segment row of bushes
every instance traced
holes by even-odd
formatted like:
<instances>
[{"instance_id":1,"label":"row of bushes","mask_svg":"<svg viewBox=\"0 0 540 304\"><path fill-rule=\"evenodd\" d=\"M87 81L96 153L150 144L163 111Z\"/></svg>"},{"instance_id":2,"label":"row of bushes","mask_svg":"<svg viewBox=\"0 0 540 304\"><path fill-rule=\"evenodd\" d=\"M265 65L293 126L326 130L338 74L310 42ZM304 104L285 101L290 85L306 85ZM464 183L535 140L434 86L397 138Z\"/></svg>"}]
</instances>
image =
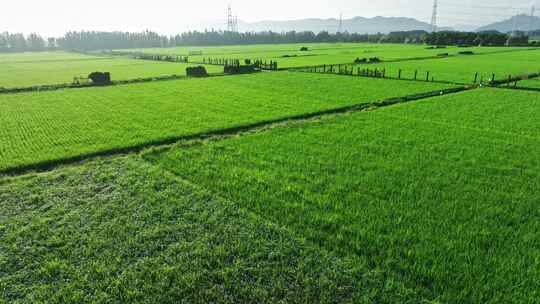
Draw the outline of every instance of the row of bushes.
<instances>
[{"instance_id":1,"label":"row of bushes","mask_svg":"<svg viewBox=\"0 0 540 304\"><path fill-rule=\"evenodd\" d=\"M147 60L172 62L181 63L189 63L189 56L171 55L151 54L139 52L119 51L102 51L102 54L106 55L117 56L128 56L135 59Z\"/></svg>"},{"instance_id":2,"label":"row of bushes","mask_svg":"<svg viewBox=\"0 0 540 304\"><path fill-rule=\"evenodd\" d=\"M224 68L224 74L243 74L256 72L256 68L255 65L245 65L236 64L232 65L226 65ZM187 76L194 77L205 77L209 76L208 72L204 66L199 66L195 67L190 67L186 68L186 72Z\"/></svg>"},{"instance_id":3,"label":"row of bushes","mask_svg":"<svg viewBox=\"0 0 540 304\"><path fill-rule=\"evenodd\" d=\"M438 46L433 46L427 47L425 48L429 50L434 49L445 49L448 47L446 46L436 45Z\"/></svg>"},{"instance_id":4,"label":"row of bushes","mask_svg":"<svg viewBox=\"0 0 540 304\"><path fill-rule=\"evenodd\" d=\"M252 73L256 72L256 67L253 65L236 65L232 66L225 66L224 69L224 73L229 74L241 74Z\"/></svg>"},{"instance_id":5,"label":"row of bushes","mask_svg":"<svg viewBox=\"0 0 540 304\"><path fill-rule=\"evenodd\" d=\"M354 63L358 64L363 63L377 63L381 62L380 58L376 57L368 58L361 58L357 57L354 61Z\"/></svg>"},{"instance_id":6,"label":"row of bushes","mask_svg":"<svg viewBox=\"0 0 540 304\"><path fill-rule=\"evenodd\" d=\"M202 64L217 65L225 66L228 65L232 65L237 64L235 63L239 61L239 59L221 58L212 58L210 57L206 58L207 57L203 58Z\"/></svg>"}]
</instances>

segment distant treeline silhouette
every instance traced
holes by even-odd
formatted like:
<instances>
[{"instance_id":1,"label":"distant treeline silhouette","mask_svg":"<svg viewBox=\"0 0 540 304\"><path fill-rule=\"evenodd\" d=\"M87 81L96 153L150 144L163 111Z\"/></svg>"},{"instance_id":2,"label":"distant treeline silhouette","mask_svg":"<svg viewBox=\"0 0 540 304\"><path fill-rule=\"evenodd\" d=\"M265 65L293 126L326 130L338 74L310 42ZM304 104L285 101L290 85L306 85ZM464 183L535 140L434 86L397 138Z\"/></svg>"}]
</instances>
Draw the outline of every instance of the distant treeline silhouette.
<instances>
[{"instance_id":1,"label":"distant treeline silhouette","mask_svg":"<svg viewBox=\"0 0 540 304\"><path fill-rule=\"evenodd\" d=\"M424 37L425 43L431 45L459 45L474 46L481 45L492 46L515 45L529 45L529 38L525 32L516 32L511 35L502 33L496 31L478 32L479 33L471 32L464 32L442 31L443 32L427 33Z\"/></svg>"},{"instance_id":2,"label":"distant treeline silhouette","mask_svg":"<svg viewBox=\"0 0 540 304\"><path fill-rule=\"evenodd\" d=\"M253 44L286 43L342 42L400 43L410 43L436 45L486 45L499 46L507 44L512 45L527 45L529 39L525 33L519 33L512 35L496 32L469 33L463 32L442 32L430 33L423 31L412 31L394 32L387 34L331 33L324 31L316 34L310 31L298 32L293 31L280 33L270 31L241 33L211 30L213 31L193 31L171 36L166 36L150 31L136 33L126 32L97 32L93 31L69 32L62 37L45 39L37 34L24 35L19 33L0 33L0 52L38 51L59 49L72 50L93 50L170 47L185 46L240 45Z\"/></svg>"}]
</instances>

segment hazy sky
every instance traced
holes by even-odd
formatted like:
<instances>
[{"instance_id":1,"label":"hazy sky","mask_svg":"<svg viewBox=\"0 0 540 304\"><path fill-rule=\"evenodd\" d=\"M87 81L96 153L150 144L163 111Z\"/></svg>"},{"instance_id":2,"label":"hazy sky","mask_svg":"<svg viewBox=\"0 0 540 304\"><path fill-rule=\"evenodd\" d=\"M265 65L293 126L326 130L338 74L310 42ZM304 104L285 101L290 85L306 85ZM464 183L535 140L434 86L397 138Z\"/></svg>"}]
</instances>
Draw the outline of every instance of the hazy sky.
<instances>
[{"instance_id":1,"label":"hazy sky","mask_svg":"<svg viewBox=\"0 0 540 304\"><path fill-rule=\"evenodd\" d=\"M223 24L226 14L226 8L229 2L240 19L246 21L299 19L311 17L330 18L338 18L341 11L346 19L356 16L370 17L379 15L384 16L400 16L413 17L426 22L430 21L433 0L274 0L270 1L248 0L230 0L226 1L206 0L185 1L181 0L90 0L86 1L68 0L1 0L0 11L0 31L22 32L26 33L38 32L46 36L53 35L60 35L69 30L111 30L134 31L149 29L168 34ZM529 6L537 1L523 0L445 0L440 2L440 23L445 26L467 24L481 25L506 18L517 13L527 13ZM518 11L509 7L521 7Z\"/></svg>"}]
</instances>

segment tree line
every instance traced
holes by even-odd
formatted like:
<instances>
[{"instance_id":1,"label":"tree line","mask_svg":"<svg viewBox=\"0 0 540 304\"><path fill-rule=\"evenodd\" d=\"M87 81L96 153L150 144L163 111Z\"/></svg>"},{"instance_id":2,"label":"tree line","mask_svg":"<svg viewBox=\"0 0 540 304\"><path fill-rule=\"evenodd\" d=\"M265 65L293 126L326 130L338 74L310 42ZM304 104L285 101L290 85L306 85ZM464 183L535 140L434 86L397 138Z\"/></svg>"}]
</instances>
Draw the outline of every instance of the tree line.
<instances>
[{"instance_id":1,"label":"tree line","mask_svg":"<svg viewBox=\"0 0 540 304\"><path fill-rule=\"evenodd\" d=\"M529 36L524 32L515 32L510 34L506 34L495 31L475 32L464 32L442 31L444 32L428 33L425 36L425 43L431 45L452 45L473 46L477 46L481 45L486 46L497 46L512 45L514 46L529 45Z\"/></svg>"},{"instance_id":2,"label":"tree line","mask_svg":"<svg viewBox=\"0 0 540 304\"><path fill-rule=\"evenodd\" d=\"M20 33L14 33L4 32L0 34L0 52L12 52L35 51L40 51L45 50L49 48L53 49L58 48L54 42L55 38L50 38L46 40L41 36L39 34L33 33L26 36Z\"/></svg>"},{"instance_id":3,"label":"tree line","mask_svg":"<svg viewBox=\"0 0 540 304\"><path fill-rule=\"evenodd\" d=\"M35 33L27 36L19 33L0 33L0 52L14 52L52 50L56 49L89 51L93 50L170 47L187 46L241 45L254 44L295 43L340 42L400 43L409 43L435 45L484 45L491 46L514 45L527 45L529 38L525 33L506 34L498 32L487 32L473 33L448 31L429 33L425 31L411 31L393 32L388 34L330 33L326 31L316 33L309 31L298 32L294 31L280 33L271 31L242 33L210 30L212 31L192 31L172 36L161 35L153 31L135 32L115 32L75 31L69 32L58 38L44 38Z\"/></svg>"}]
</instances>

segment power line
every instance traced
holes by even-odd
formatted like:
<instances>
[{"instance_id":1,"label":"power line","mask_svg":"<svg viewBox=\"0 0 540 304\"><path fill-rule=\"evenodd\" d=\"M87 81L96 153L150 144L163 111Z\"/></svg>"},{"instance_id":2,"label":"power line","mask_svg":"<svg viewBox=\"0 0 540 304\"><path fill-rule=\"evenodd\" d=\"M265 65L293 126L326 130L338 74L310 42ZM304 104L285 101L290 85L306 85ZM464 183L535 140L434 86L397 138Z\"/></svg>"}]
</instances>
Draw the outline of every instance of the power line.
<instances>
[{"instance_id":1,"label":"power line","mask_svg":"<svg viewBox=\"0 0 540 304\"><path fill-rule=\"evenodd\" d=\"M339 24L337 33L341 33L343 30L343 13L340 13Z\"/></svg>"}]
</instances>

